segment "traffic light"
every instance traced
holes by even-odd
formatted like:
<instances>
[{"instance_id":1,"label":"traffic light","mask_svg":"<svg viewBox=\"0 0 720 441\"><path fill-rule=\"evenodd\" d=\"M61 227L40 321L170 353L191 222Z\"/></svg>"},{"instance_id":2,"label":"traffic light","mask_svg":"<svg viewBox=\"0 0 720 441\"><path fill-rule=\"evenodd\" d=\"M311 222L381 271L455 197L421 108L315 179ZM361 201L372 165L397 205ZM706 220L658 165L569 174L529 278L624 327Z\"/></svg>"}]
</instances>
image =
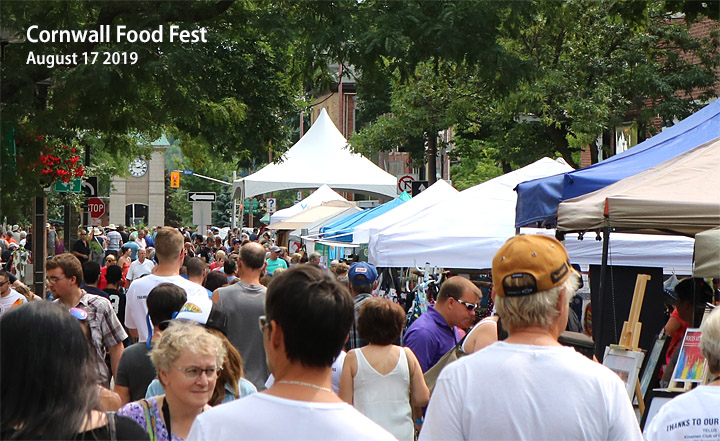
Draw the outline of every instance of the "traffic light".
<instances>
[{"instance_id":1,"label":"traffic light","mask_svg":"<svg viewBox=\"0 0 720 441\"><path fill-rule=\"evenodd\" d=\"M173 171L175 172L171 172L171 183L170 183L172 188L179 188L180 186L180 172Z\"/></svg>"}]
</instances>

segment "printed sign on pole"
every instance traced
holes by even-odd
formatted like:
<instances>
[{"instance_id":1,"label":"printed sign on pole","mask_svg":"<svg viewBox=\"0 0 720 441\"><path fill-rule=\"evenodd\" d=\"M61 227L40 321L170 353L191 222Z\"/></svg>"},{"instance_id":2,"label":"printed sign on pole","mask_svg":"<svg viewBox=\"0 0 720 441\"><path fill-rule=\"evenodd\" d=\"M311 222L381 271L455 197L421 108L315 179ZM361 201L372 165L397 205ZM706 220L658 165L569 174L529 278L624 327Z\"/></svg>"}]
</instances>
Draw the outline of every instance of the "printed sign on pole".
<instances>
[{"instance_id":1,"label":"printed sign on pole","mask_svg":"<svg viewBox=\"0 0 720 441\"><path fill-rule=\"evenodd\" d=\"M266 208L268 213L274 213L276 210L276 204L277 200L273 197L274 198L267 198L266 201Z\"/></svg>"}]
</instances>

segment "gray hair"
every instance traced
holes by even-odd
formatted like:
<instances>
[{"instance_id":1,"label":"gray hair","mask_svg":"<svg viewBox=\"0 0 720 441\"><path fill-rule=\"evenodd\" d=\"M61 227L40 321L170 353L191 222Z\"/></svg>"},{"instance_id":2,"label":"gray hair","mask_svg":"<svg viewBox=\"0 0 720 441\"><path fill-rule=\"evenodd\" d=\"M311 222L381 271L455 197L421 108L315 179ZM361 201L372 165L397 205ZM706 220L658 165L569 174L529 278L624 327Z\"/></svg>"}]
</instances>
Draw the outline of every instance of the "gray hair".
<instances>
[{"instance_id":1,"label":"gray hair","mask_svg":"<svg viewBox=\"0 0 720 441\"><path fill-rule=\"evenodd\" d=\"M226 357L226 350L222 340L209 332L200 324L190 322L172 321L167 329L163 333L151 352L150 356L155 367L159 371L169 371L181 356L184 350L188 350L193 353L198 354L215 354L217 358L217 365L222 366Z\"/></svg>"},{"instance_id":2,"label":"gray hair","mask_svg":"<svg viewBox=\"0 0 720 441\"><path fill-rule=\"evenodd\" d=\"M715 308L703 322L700 328L702 333L700 343L700 348L703 356L708 360L709 370L712 374L716 374L720 373L720 308Z\"/></svg>"},{"instance_id":3,"label":"gray hair","mask_svg":"<svg viewBox=\"0 0 720 441\"><path fill-rule=\"evenodd\" d=\"M566 302L573 296L579 285L579 277L574 273L562 284L549 290L539 292L529 295L517 297L507 297L495 296L495 306L505 328L510 329L519 329L531 327L549 328L553 322L560 314L556 307L561 294L564 289Z\"/></svg>"}]
</instances>

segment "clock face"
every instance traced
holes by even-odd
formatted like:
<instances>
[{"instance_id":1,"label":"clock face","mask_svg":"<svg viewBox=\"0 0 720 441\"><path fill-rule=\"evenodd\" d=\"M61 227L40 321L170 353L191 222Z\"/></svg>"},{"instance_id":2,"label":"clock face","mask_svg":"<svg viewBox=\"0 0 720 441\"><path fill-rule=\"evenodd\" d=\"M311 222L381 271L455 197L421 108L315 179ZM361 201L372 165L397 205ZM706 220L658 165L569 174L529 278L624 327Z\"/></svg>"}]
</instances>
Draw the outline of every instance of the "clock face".
<instances>
[{"instance_id":1,"label":"clock face","mask_svg":"<svg viewBox=\"0 0 720 441\"><path fill-rule=\"evenodd\" d=\"M144 176L147 172L148 168L148 162L141 158L135 158L130 164L128 168L131 176L136 177L140 177Z\"/></svg>"}]
</instances>

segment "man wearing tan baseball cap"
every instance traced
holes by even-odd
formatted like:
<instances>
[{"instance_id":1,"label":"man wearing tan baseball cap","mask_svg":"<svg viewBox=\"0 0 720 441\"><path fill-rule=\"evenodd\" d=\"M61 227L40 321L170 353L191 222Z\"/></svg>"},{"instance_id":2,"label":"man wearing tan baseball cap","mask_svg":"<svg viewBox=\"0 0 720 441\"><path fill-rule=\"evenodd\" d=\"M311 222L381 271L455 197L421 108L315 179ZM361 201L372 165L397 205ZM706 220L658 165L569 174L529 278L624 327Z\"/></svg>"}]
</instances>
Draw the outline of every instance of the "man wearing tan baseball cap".
<instances>
[{"instance_id":1,"label":"man wearing tan baseball cap","mask_svg":"<svg viewBox=\"0 0 720 441\"><path fill-rule=\"evenodd\" d=\"M518 235L509 239L494 256L492 270L496 309L509 335L508 339L493 344L446 367L436 383L419 441L466 439L489 440L537 439L568 440L643 440L625 387L619 376L605 367L558 343L558 337L566 326L570 300L579 285L579 274L570 266L568 254L562 244L553 238L542 235Z\"/></svg>"}]
</instances>

